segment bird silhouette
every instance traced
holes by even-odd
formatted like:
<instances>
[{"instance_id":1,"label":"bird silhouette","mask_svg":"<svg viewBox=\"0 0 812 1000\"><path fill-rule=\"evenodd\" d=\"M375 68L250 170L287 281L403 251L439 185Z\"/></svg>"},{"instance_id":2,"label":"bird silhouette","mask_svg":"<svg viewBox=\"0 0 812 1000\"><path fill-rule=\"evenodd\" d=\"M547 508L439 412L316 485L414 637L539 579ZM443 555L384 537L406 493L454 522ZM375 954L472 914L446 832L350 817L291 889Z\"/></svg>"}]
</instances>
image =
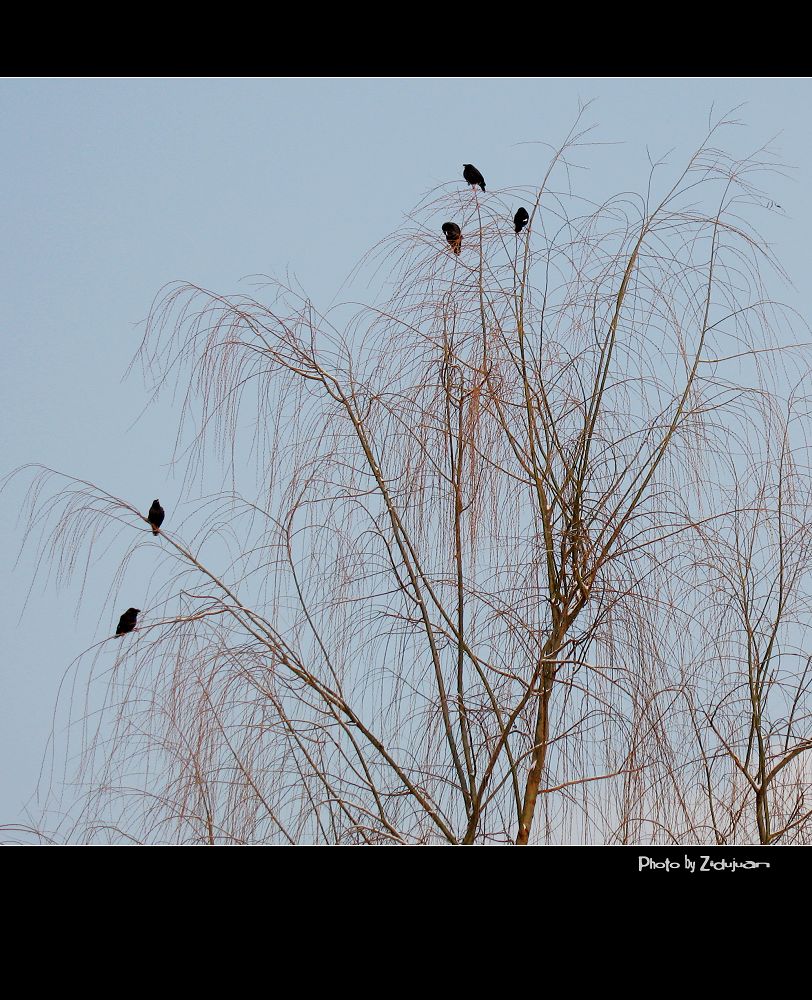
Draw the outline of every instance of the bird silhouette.
<instances>
[{"instance_id":1,"label":"bird silhouette","mask_svg":"<svg viewBox=\"0 0 812 1000\"><path fill-rule=\"evenodd\" d=\"M116 631L116 637L135 630L136 620L141 609L130 608L121 615Z\"/></svg>"},{"instance_id":2,"label":"bird silhouette","mask_svg":"<svg viewBox=\"0 0 812 1000\"><path fill-rule=\"evenodd\" d=\"M147 518L152 527L153 534L158 536L160 527L165 517L165 512L157 498L153 503L149 510Z\"/></svg>"},{"instance_id":3,"label":"bird silhouette","mask_svg":"<svg viewBox=\"0 0 812 1000\"><path fill-rule=\"evenodd\" d=\"M527 224L529 220L529 216L528 213L524 207L520 207L514 217L515 232L518 234Z\"/></svg>"},{"instance_id":4,"label":"bird silhouette","mask_svg":"<svg viewBox=\"0 0 812 1000\"><path fill-rule=\"evenodd\" d=\"M481 173L471 164L463 164L463 176L467 183L473 186L479 185L484 193L485 189L485 182Z\"/></svg>"},{"instance_id":5,"label":"bird silhouette","mask_svg":"<svg viewBox=\"0 0 812 1000\"><path fill-rule=\"evenodd\" d=\"M461 248L461 231L459 226L452 222L447 222L442 225L442 229L445 234L447 240L455 254L459 255Z\"/></svg>"}]
</instances>

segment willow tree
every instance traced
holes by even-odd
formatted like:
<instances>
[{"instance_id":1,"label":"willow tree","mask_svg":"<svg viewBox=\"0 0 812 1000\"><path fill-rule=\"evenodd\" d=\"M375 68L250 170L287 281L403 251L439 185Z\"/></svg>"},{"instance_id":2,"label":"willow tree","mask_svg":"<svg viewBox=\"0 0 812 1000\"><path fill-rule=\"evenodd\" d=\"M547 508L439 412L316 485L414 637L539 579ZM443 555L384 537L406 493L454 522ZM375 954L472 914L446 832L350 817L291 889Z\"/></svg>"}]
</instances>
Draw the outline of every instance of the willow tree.
<instances>
[{"instance_id":1,"label":"willow tree","mask_svg":"<svg viewBox=\"0 0 812 1000\"><path fill-rule=\"evenodd\" d=\"M793 455L793 524L803 524L809 493L798 488L806 440L776 420L809 363L789 313L773 304L763 282L781 272L748 220L771 205L755 184L773 163L763 152L738 161L713 146L717 128L684 166L654 165L646 192L592 204L571 187L571 160L587 152L578 125L533 185L481 193L456 180L432 192L358 267L378 288L371 305L348 301L325 310L291 285L268 281L256 295L221 295L186 283L171 286L155 301L137 357L155 396L173 390L182 402L174 461L185 461L184 514L176 505L155 540L139 505L42 468L31 491L31 526L39 528L40 563L66 575L101 545L121 545L118 585L141 546L155 553L155 583L134 634L96 646L87 679L90 710L79 713L80 768L58 836L214 843L587 843L736 840L746 828L707 818L722 799L735 808L743 770L718 764L725 753L779 786L791 769L739 751L754 705L724 700L731 723L723 733L713 699L723 699L711 640L723 641L712 610L726 601L722 563L735 550L720 543L746 519L769 530L781 490L738 495L738 467L783 478ZM804 682L782 704L787 753L801 760L808 707ZM453 254L440 229L450 219L462 228L461 253ZM510 221L519 204L529 209L530 225L516 236ZM724 648L740 670L748 653L738 638ZM776 550L762 549L760 568L775 569ZM791 827L797 837L810 835L805 819Z\"/></svg>"}]
</instances>

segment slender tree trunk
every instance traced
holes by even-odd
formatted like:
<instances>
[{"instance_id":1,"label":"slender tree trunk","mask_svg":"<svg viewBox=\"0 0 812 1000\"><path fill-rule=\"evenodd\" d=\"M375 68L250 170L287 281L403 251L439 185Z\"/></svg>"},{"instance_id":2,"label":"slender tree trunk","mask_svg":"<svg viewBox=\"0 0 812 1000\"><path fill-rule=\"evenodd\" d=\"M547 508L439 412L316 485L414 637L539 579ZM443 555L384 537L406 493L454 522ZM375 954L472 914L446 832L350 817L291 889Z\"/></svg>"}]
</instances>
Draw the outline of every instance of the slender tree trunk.
<instances>
[{"instance_id":1,"label":"slender tree trunk","mask_svg":"<svg viewBox=\"0 0 812 1000\"><path fill-rule=\"evenodd\" d=\"M538 714L534 738L533 763L527 779L519 828L516 840L516 845L527 845L533 821L540 783L545 763L549 737L549 709L556 669L555 662L545 658L542 670L542 684L539 696Z\"/></svg>"},{"instance_id":2,"label":"slender tree trunk","mask_svg":"<svg viewBox=\"0 0 812 1000\"><path fill-rule=\"evenodd\" d=\"M759 837L761 844L769 844L771 841L771 836L769 806L767 798L767 787L761 784L756 795L756 809Z\"/></svg>"}]
</instances>

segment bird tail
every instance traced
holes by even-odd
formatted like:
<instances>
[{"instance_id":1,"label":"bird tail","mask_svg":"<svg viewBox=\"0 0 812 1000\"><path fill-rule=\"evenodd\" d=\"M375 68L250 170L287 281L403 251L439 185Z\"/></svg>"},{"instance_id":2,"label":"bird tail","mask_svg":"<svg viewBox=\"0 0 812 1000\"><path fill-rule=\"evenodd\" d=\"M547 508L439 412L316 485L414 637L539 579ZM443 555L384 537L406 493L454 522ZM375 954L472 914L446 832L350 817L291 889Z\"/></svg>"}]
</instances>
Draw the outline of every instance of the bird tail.
<instances>
[{"instance_id":1,"label":"bird tail","mask_svg":"<svg viewBox=\"0 0 812 1000\"><path fill-rule=\"evenodd\" d=\"M461 239L457 239L453 244L453 248L455 255L459 255L461 250Z\"/></svg>"},{"instance_id":2,"label":"bird tail","mask_svg":"<svg viewBox=\"0 0 812 1000\"><path fill-rule=\"evenodd\" d=\"M483 191L483 193L486 189L485 184L484 182L480 182L480 186Z\"/></svg>"},{"instance_id":3,"label":"bird tail","mask_svg":"<svg viewBox=\"0 0 812 1000\"><path fill-rule=\"evenodd\" d=\"M160 529L156 526L152 525L152 531L153 535L157 536L159 533Z\"/></svg>"}]
</instances>

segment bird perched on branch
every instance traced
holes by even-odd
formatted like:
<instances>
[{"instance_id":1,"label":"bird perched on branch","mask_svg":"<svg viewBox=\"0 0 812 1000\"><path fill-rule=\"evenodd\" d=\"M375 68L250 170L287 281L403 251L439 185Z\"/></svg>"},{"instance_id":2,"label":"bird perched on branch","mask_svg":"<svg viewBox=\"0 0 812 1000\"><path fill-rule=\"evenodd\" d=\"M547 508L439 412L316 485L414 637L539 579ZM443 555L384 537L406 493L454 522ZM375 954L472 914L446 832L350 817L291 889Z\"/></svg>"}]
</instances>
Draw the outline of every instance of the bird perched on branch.
<instances>
[{"instance_id":1,"label":"bird perched on branch","mask_svg":"<svg viewBox=\"0 0 812 1000\"><path fill-rule=\"evenodd\" d=\"M158 536L160 528L165 516L165 512L158 499L155 499L150 507L147 518L152 527L153 534Z\"/></svg>"},{"instance_id":2,"label":"bird perched on branch","mask_svg":"<svg viewBox=\"0 0 812 1000\"><path fill-rule=\"evenodd\" d=\"M461 248L461 230L459 226L452 222L447 222L442 225L442 229L445 234L447 240L455 254L459 255Z\"/></svg>"},{"instance_id":3,"label":"bird perched on branch","mask_svg":"<svg viewBox=\"0 0 812 1000\"><path fill-rule=\"evenodd\" d=\"M529 220L529 216L528 213L524 207L520 207L514 217L515 232L518 234L527 224Z\"/></svg>"},{"instance_id":4,"label":"bird perched on branch","mask_svg":"<svg viewBox=\"0 0 812 1000\"><path fill-rule=\"evenodd\" d=\"M136 620L141 609L130 608L121 615L116 631L116 637L135 630Z\"/></svg>"},{"instance_id":5,"label":"bird perched on branch","mask_svg":"<svg viewBox=\"0 0 812 1000\"><path fill-rule=\"evenodd\" d=\"M467 183L473 186L479 185L484 193L485 189L485 182L481 173L471 164L463 164L464 169L463 176Z\"/></svg>"}]
</instances>

